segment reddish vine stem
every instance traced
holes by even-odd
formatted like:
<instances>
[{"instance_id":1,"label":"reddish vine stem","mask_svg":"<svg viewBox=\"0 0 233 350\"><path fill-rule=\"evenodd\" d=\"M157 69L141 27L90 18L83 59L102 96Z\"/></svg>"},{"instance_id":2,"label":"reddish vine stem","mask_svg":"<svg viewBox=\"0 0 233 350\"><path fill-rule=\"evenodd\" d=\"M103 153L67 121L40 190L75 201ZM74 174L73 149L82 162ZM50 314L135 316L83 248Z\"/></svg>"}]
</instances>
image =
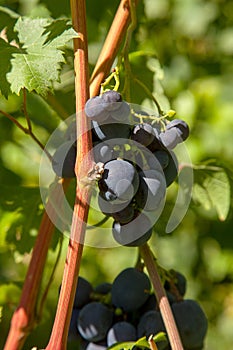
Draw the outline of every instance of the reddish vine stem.
<instances>
[{"instance_id":1,"label":"reddish vine stem","mask_svg":"<svg viewBox=\"0 0 233 350\"><path fill-rule=\"evenodd\" d=\"M179 334L173 315L169 302L164 289L158 272L156 266L154 257L147 243L140 247L140 252L142 259L143 259L153 285L154 290L159 306L162 317L165 325L172 350L183 350L183 346Z\"/></svg>"},{"instance_id":2,"label":"reddish vine stem","mask_svg":"<svg viewBox=\"0 0 233 350\"><path fill-rule=\"evenodd\" d=\"M74 39L74 59L75 81L76 105L77 145L77 153L75 171L77 180L76 193L71 229L71 235L69 243L60 294L54 323L50 339L46 349L49 350L61 350L66 349L67 339L72 310L77 283L84 243L91 191L91 186L80 186L82 181L87 175L93 166L93 162L91 154L92 145L91 136L91 132L89 122L86 117L82 112L84 109L86 101L89 97L89 86L87 38L86 27L86 13L85 0L70 0L73 27L80 37Z\"/></svg>"},{"instance_id":3,"label":"reddish vine stem","mask_svg":"<svg viewBox=\"0 0 233 350\"><path fill-rule=\"evenodd\" d=\"M91 96L96 95L99 93L100 84L103 82L107 75L110 71L114 60L121 44L130 21L130 8L128 0L122 0L119 5L118 9L107 36L98 59L94 70L91 77L90 94Z\"/></svg>"}]
</instances>

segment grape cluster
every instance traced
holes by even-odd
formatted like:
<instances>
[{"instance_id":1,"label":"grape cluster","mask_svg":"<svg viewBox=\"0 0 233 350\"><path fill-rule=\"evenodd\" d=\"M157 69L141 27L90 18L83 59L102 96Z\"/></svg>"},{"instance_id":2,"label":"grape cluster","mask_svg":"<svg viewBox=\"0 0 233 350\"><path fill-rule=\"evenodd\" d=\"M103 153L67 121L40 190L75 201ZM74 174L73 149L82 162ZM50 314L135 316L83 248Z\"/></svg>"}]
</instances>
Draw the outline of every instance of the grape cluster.
<instances>
[{"instance_id":1,"label":"grape cluster","mask_svg":"<svg viewBox=\"0 0 233 350\"><path fill-rule=\"evenodd\" d=\"M99 285L94 288L85 278L79 276L68 337L70 343L79 343L80 349L97 350L104 350L113 345L120 342L135 342L139 339L146 336L155 335L160 332L166 332L164 324L148 277L143 271L136 268L129 267L120 272L116 277L112 284L106 282ZM172 271L169 276L164 285L177 325L183 345L185 350L198 350L203 348L203 343L207 328L207 323L206 316L197 302L190 299L183 299L186 289L186 279L181 273ZM158 349L171 350L170 344L166 341L161 341L157 343Z\"/></svg>"},{"instance_id":2,"label":"grape cluster","mask_svg":"<svg viewBox=\"0 0 233 350\"><path fill-rule=\"evenodd\" d=\"M150 115L143 111L138 111L124 100L119 92L110 90L87 100L85 107L85 116L90 119L92 128L93 152L95 162L103 164L103 173L99 174L98 181L98 204L100 209L105 215L113 218L112 233L114 239L118 244L126 246L139 246L148 241L152 234L152 228L155 221L151 222L151 218L157 218L163 207L165 200L167 187L175 180L178 174L178 161L173 149L180 143L187 139L189 135L189 128L185 121L178 119L168 120L163 116ZM58 176L69 177L75 177L74 169L76 154L76 125L74 121L68 128L65 137L65 141L54 153L52 164L54 171Z\"/></svg>"},{"instance_id":3,"label":"grape cluster","mask_svg":"<svg viewBox=\"0 0 233 350\"><path fill-rule=\"evenodd\" d=\"M95 140L94 145L94 155L95 161L104 163L104 171L98 182L99 194L98 202L100 210L106 215L111 216L114 220L112 228L113 237L118 244L126 246L139 246L145 243L151 237L153 224L150 220L151 213L159 212L164 204L166 189L176 178L178 173L178 162L175 154L172 150L180 143L187 139L189 132L189 127L183 120L175 119L169 122L163 117L150 116L143 111L135 112L127 102L122 100L120 93L110 90L99 96L91 98L87 101L85 108L85 115L91 119Z\"/></svg>"}]
</instances>

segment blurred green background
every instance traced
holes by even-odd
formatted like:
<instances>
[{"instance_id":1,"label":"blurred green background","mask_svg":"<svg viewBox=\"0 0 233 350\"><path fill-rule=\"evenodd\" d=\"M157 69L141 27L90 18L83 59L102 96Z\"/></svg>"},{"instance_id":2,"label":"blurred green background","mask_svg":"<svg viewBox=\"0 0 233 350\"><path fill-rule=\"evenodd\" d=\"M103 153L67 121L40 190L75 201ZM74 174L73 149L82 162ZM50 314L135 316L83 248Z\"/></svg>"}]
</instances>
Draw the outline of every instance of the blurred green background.
<instances>
[{"instance_id":1,"label":"blurred green background","mask_svg":"<svg viewBox=\"0 0 233 350\"><path fill-rule=\"evenodd\" d=\"M138 59L132 59L132 68L135 75L140 78L155 95L162 105L176 110L178 117L187 121L191 129L191 135L186 144L192 163L198 164L208 159L214 159L225 168L231 180L233 163L233 74L233 1L215 0L145 0L138 3L137 14L138 24L133 36L131 50L143 53ZM163 225L156 226L154 235L150 243L162 267L177 269L188 278L188 288L186 297L198 300L203 307L209 319L209 328L205 346L205 350L231 349L233 342L233 221L231 209L225 222L220 222L214 209L202 206L193 200L184 219L175 231L170 234L165 234L162 229ZM0 114L0 335L0 348L3 348L9 327L12 314L18 303L31 252L40 222L42 210L39 188L39 171L41 151L35 143L4 116ZM61 83L54 84L55 94L44 99L34 94L28 95L28 111L32 121L35 133L44 144L63 118L73 115L75 109L72 46L66 52L67 61L61 72ZM105 281L111 282L122 269L136 263L137 251L133 248L124 248L100 249L85 246L80 274L94 284ZM87 16L90 70L92 70L119 2L103 0L95 1L87 0ZM58 290L62 276L68 239L64 236L61 257L38 325L28 338L23 349L29 349L36 345L39 349L46 345L53 322L58 296ZM0 5L5 6L23 15L38 17L70 17L70 8L69 1L38 0L0 1ZM0 109L11 114L23 123L22 96L10 95L8 101L0 95ZM43 292L54 265L62 235L57 230L50 249L41 287L40 296ZM139 87L132 90L132 102L151 106L151 103ZM90 211L90 222L99 221L94 212ZM168 198L172 203L173 193L172 184Z\"/></svg>"}]
</instances>

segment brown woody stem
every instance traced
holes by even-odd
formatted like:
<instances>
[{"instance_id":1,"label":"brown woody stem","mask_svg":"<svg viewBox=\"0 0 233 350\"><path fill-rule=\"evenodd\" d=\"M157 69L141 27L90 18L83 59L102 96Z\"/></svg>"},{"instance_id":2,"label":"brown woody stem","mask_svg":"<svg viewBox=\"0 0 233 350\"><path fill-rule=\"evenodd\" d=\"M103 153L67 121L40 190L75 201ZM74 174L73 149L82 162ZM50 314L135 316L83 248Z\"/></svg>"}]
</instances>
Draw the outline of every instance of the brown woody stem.
<instances>
[{"instance_id":1,"label":"brown woody stem","mask_svg":"<svg viewBox=\"0 0 233 350\"><path fill-rule=\"evenodd\" d=\"M168 299L160 278L155 261L155 259L147 243L140 247L140 252L141 256L144 261L146 267L152 283L154 290L159 306L162 317L165 325L172 350L183 350L183 348L179 334L173 315Z\"/></svg>"}]
</instances>

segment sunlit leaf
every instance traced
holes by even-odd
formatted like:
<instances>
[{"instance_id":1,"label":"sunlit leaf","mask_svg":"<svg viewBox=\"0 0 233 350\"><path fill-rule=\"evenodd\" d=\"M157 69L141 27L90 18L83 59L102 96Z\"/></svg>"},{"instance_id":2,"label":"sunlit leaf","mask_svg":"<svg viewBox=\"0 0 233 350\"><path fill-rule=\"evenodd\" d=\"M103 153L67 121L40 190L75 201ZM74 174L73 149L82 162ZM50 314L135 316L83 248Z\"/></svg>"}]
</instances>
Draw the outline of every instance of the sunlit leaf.
<instances>
[{"instance_id":1,"label":"sunlit leaf","mask_svg":"<svg viewBox=\"0 0 233 350\"><path fill-rule=\"evenodd\" d=\"M60 72L62 64L65 62L64 53L61 49L68 41L77 36L77 33L72 28L66 29L58 36L54 37L50 30L48 34L45 30L52 23L47 19L38 19L24 18L20 17L15 26L21 46L25 51L23 54L14 54L14 59L11 61L12 67L11 71L7 75L7 79L11 86L11 91L14 93L19 94L21 89L26 88L29 92L34 91L44 96L48 91L53 89L53 82L59 81ZM48 35L50 39L47 43Z\"/></svg>"},{"instance_id":2,"label":"sunlit leaf","mask_svg":"<svg viewBox=\"0 0 233 350\"><path fill-rule=\"evenodd\" d=\"M1 38L0 39L0 55L1 59L0 70L0 90L3 95L7 98L9 93L10 93L10 84L7 80L6 78L6 74L10 71L11 67L11 60L14 53L16 53L20 54L20 52L18 48L14 46L11 45L7 42Z\"/></svg>"},{"instance_id":3,"label":"sunlit leaf","mask_svg":"<svg viewBox=\"0 0 233 350\"><path fill-rule=\"evenodd\" d=\"M23 253L30 251L34 242L37 231L42 215L42 211L40 193L38 188L17 187L13 188L12 186L6 186L0 185L1 196L0 199L1 224L0 232L1 236L5 237L5 242L15 247L18 252ZM6 221L3 220L6 215Z\"/></svg>"},{"instance_id":4,"label":"sunlit leaf","mask_svg":"<svg viewBox=\"0 0 233 350\"><path fill-rule=\"evenodd\" d=\"M226 172L223 168L207 166L202 165L199 169L197 166L194 172L195 181L194 185L193 196L194 200L203 206L205 210L215 209L217 213L220 220L223 221L225 220L228 214L230 206L230 186L229 179Z\"/></svg>"}]
</instances>

